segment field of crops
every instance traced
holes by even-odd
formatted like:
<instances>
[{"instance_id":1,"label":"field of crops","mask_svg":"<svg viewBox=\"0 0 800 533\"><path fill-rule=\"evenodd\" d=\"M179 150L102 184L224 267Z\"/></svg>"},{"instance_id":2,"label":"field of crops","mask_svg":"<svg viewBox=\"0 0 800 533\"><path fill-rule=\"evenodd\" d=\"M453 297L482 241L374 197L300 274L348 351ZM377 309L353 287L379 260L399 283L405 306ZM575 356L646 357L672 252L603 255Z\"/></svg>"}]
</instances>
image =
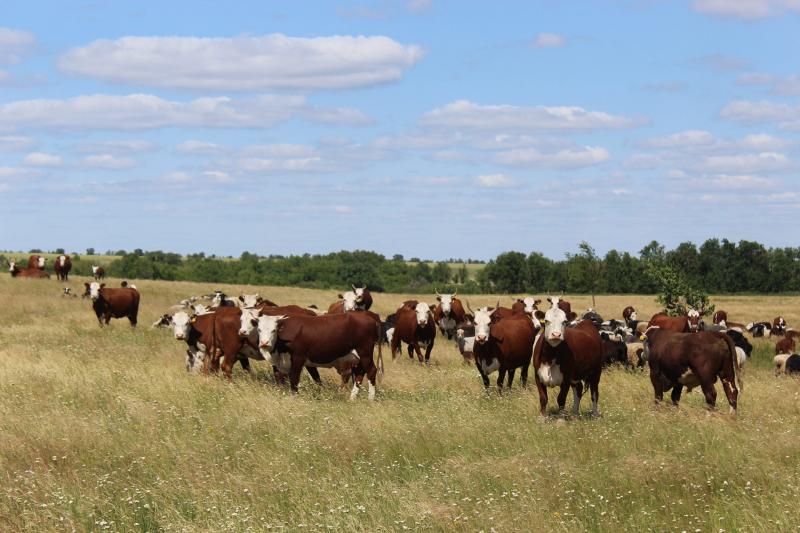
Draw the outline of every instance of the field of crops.
<instances>
[{"instance_id":1,"label":"field of crops","mask_svg":"<svg viewBox=\"0 0 800 533\"><path fill-rule=\"evenodd\" d=\"M729 417L725 403L719 413L707 414L700 391L685 394L680 408L654 408L648 373L614 369L604 373L600 386L601 419L591 419L586 397L580 419L539 421L537 392L516 387L510 394L485 393L475 368L463 365L454 344L438 338L430 367L385 354L386 368L374 403L363 394L351 403L332 370L322 370L324 386L319 390L304 374L297 397L276 386L266 365L255 363L255 379L237 370L232 385L220 378L186 374L182 347L167 330L151 330L148 325L177 300L219 288L231 294L258 292L280 303L328 305L337 291L260 287L211 286L192 283L135 281L142 294L139 329L131 330L124 320L99 329L88 300L61 298L59 282L12 279L6 274L0 280L0 530L5 531L212 531L315 530L634 531L789 531L800 523L800 381L772 376L772 341L759 340L745 371L738 418ZM766 320L783 313L791 327L800 324L800 297L713 297L734 321ZM653 296L599 296L596 308L607 318L619 316L624 305L634 304L642 318L658 310ZM374 310L385 316L410 296L432 301L429 295L375 294ZM469 296L471 306L511 302L508 296ZM567 295L574 309L585 309L589 297ZM75 278L69 284L77 292L87 278Z\"/></svg>"}]
</instances>

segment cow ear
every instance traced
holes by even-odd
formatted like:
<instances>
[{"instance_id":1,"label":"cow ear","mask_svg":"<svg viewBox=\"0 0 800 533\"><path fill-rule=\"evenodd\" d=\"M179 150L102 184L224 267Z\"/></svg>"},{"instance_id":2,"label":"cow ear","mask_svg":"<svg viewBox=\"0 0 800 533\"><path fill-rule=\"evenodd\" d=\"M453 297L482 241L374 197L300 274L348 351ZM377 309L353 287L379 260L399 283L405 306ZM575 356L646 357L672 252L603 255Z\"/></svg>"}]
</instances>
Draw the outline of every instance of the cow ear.
<instances>
[{"instance_id":1,"label":"cow ear","mask_svg":"<svg viewBox=\"0 0 800 533\"><path fill-rule=\"evenodd\" d=\"M251 319L251 323L253 326L257 326L258 324L258 320L256 318L252 318L254 319Z\"/></svg>"},{"instance_id":2,"label":"cow ear","mask_svg":"<svg viewBox=\"0 0 800 533\"><path fill-rule=\"evenodd\" d=\"M340 293L336 296L340 299L343 299L343 295Z\"/></svg>"},{"instance_id":3,"label":"cow ear","mask_svg":"<svg viewBox=\"0 0 800 533\"><path fill-rule=\"evenodd\" d=\"M87 282L84 283L84 284L87 289L89 288L90 284Z\"/></svg>"},{"instance_id":4,"label":"cow ear","mask_svg":"<svg viewBox=\"0 0 800 533\"><path fill-rule=\"evenodd\" d=\"M436 298L436 300L441 302L441 297L437 295Z\"/></svg>"},{"instance_id":5,"label":"cow ear","mask_svg":"<svg viewBox=\"0 0 800 533\"><path fill-rule=\"evenodd\" d=\"M257 295L256 302L258 304L260 304L263 300L263 298L259 295Z\"/></svg>"},{"instance_id":6,"label":"cow ear","mask_svg":"<svg viewBox=\"0 0 800 533\"><path fill-rule=\"evenodd\" d=\"M241 295L237 298L242 302L244 302L244 297L245 296Z\"/></svg>"},{"instance_id":7,"label":"cow ear","mask_svg":"<svg viewBox=\"0 0 800 533\"><path fill-rule=\"evenodd\" d=\"M104 288L106 284L105 283L101 283L100 286L100 288Z\"/></svg>"}]
</instances>

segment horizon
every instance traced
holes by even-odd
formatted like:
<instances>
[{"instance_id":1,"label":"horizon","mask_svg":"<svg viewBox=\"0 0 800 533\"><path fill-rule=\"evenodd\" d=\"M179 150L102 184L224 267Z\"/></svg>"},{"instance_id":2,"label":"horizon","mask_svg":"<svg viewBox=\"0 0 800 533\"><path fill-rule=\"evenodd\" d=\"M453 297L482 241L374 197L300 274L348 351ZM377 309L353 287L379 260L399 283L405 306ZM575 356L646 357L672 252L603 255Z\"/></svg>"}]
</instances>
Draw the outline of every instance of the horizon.
<instances>
[{"instance_id":1,"label":"horizon","mask_svg":"<svg viewBox=\"0 0 800 533\"><path fill-rule=\"evenodd\" d=\"M687 240L699 243L723 233L733 242L749 240L771 247L788 247L782 228L800 215L800 191L796 191L800 134L800 71L783 59L800 50L795 34L800 7L772 0L590 3L512 2L491 6L436 0L388 0L286 5L246 2L224 7L178 1L167 6L148 0L136 5L43 1L6 6L0 32L0 205L1 247L15 249L141 249L238 257L246 249L262 255L323 254L357 249L437 260L465 256L486 261L507 250L534 251L559 259L587 240L601 256L611 249L634 254L653 239L670 249Z\"/></svg>"}]
</instances>

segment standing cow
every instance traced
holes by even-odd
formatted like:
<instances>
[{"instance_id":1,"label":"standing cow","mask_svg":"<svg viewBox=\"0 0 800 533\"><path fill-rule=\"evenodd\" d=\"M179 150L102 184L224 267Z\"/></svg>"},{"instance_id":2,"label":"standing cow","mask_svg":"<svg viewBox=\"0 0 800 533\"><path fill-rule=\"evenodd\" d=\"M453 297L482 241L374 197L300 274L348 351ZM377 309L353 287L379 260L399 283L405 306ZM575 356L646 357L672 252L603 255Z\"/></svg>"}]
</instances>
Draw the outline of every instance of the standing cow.
<instances>
[{"instance_id":1,"label":"standing cow","mask_svg":"<svg viewBox=\"0 0 800 533\"><path fill-rule=\"evenodd\" d=\"M545 417L548 398L547 387L560 387L557 399L559 411L563 412L569 387L573 389L573 415L577 415L584 387L590 389L591 395L593 416L599 416L599 383L602 370L602 345L598 330L588 321L581 321L577 326L568 328L568 315L559 305L559 298L548 298L552 306L545 314L544 332L538 336L534 348L534 362L535 376L540 402L540 415Z\"/></svg>"},{"instance_id":2,"label":"standing cow","mask_svg":"<svg viewBox=\"0 0 800 533\"><path fill-rule=\"evenodd\" d=\"M93 265L91 268L92 268L92 274L95 280L99 281L105 278L106 275L105 270L102 266Z\"/></svg>"},{"instance_id":3,"label":"standing cow","mask_svg":"<svg viewBox=\"0 0 800 533\"><path fill-rule=\"evenodd\" d=\"M412 350L416 352L419 362L423 363L423 356L420 349L420 344L426 347L424 362L429 363L431 352L433 348L436 334L436 329L433 316L428 305L423 302L417 302L413 309L405 304L397 310L394 331L391 343L392 359L396 358L401 341L407 343L409 357L413 358Z\"/></svg>"},{"instance_id":4,"label":"standing cow","mask_svg":"<svg viewBox=\"0 0 800 533\"><path fill-rule=\"evenodd\" d=\"M186 369L190 372L196 372L203 368L205 372L208 372L210 362L216 347L214 332L215 313L195 314L194 308L189 308L189 311L180 311L168 317L168 324L173 330L173 337L179 341L185 341L187 345L186 358Z\"/></svg>"},{"instance_id":5,"label":"standing cow","mask_svg":"<svg viewBox=\"0 0 800 533\"><path fill-rule=\"evenodd\" d=\"M70 271L72 267L71 258L67 255L60 255L55 262L54 269L57 276L58 280L63 281L68 281L68 276Z\"/></svg>"},{"instance_id":6,"label":"standing cow","mask_svg":"<svg viewBox=\"0 0 800 533\"><path fill-rule=\"evenodd\" d=\"M699 331L701 313L694 309L690 309L685 316L669 316L665 313L658 313L653 316L648 324L648 328L655 327L677 332L688 332L693 333Z\"/></svg>"},{"instance_id":7,"label":"standing cow","mask_svg":"<svg viewBox=\"0 0 800 533\"><path fill-rule=\"evenodd\" d=\"M85 283L86 291L86 295L91 298L93 309L101 326L109 324L111 318L121 318L126 317L129 319L131 327L136 327L140 297L138 290L134 288L106 288L104 283L93 282L89 283Z\"/></svg>"},{"instance_id":8,"label":"standing cow","mask_svg":"<svg viewBox=\"0 0 800 533\"><path fill-rule=\"evenodd\" d=\"M532 318L535 316L540 320L544 318L544 313L538 309L538 305L542 300L529 296L522 299L516 299L511 308L514 312L523 312Z\"/></svg>"},{"instance_id":9,"label":"standing cow","mask_svg":"<svg viewBox=\"0 0 800 533\"><path fill-rule=\"evenodd\" d=\"M503 383L508 372L508 389L512 387L517 367L521 369L521 378L523 387L527 386L528 371L531 360L535 335L535 331L531 319L523 313L492 323L492 314L497 310L489 311L482 310L475 313L474 324L475 330L474 337L473 352L475 363L484 385L488 390L489 384L489 375L496 371L498 372L497 384L499 392L502 392Z\"/></svg>"},{"instance_id":10,"label":"standing cow","mask_svg":"<svg viewBox=\"0 0 800 533\"><path fill-rule=\"evenodd\" d=\"M365 285L359 288L355 287L355 285L351 285L353 292L355 295L355 301L357 309L370 310L373 303L373 300L370 292Z\"/></svg>"},{"instance_id":11,"label":"standing cow","mask_svg":"<svg viewBox=\"0 0 800 533\"><path fill-rule=\"evenodd\" d=\"M783 316L778 316L773 320L772 335L784 336L787 326L786 321Z\"/></svg>"},{"instance_id":12,"label":"standing cow","mask_svg":"<svg viewBox=\"0 0 800 533\"><path fill-rule=\"evenodd\" d=\"M456 332L457 326L465 321L466 315L464 308L461 302L456 296L457 293L441 295L435 290L437 303L433 310L434 319L442 334L448 339L452 339Z\"/></svg>"}]
</instances>

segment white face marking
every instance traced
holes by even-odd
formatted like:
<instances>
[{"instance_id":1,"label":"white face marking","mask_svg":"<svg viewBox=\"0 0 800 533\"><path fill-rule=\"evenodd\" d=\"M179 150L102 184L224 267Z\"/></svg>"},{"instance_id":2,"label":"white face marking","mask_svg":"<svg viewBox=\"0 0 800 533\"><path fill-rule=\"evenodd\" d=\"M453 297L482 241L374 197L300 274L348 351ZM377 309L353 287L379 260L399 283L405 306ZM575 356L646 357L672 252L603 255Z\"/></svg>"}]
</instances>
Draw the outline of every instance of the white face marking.
<instances>
[{"instance_id":1,"label":"white face marking","mask_svg":"<svg viewBox=\"0 0 800 533\"><path fill-rule=\"evenodd\" d=\"M491 362L488 365L485 360L481 360L481 366L484 373L487 376L498 370L500 366L500 362L497 358L493 358Z\"/></svg>"},{"instance_id":2,"label":"white face marking","mask_svg":"<svg viewBox=\"0 0 800 533\"><path fill-rule=\"evenodd\" d=\"M45 267L45 263L46 259L43 257L39 257L38 262L38 266L43 269Z\"/></svg>"},{"instance_id":3,"label":"white face marking","mask_svg":"<svg viewBox=\"0 0 800 533\"><path fill-rule=\"evenodd\" d=\"M567 323L567 318L564 311L557 307L557 297L553 301L553 306L545 314L545 329L544 327L545 340L552 346L557 346L563 341L565 327Z\"/></svg>"},{"instance_id":4,"label":"white face marking","mask_svg":"<svg viewBox=\"0 0 800 533\"><path fill-rule=\"evenodd\" d=\"M188 339L191 328L191 318L189 314L184 311L179 311L172 316L171 323L175 340L184 340Z\"/></svg>"},{"instance_id":5,"label":"white face marking","mask_svg":"<svg viewBox=\"0 0 800 533\"><path fill-rule=\"evenodd\" d=\"M629 319L633 321L637 321L638 320L638 316L636 311L634 311L630 314Z\"/></svg>"},{"instance_id":6,"label":"white face marking","mask_svg":"<svg viewBox=\"0 0 800 533\"><path fill-rule=\"evenodd\" d=\"M220 307L222 303L224 298L224 294L222 293L217 292L212 299L211 305L214 307Z\"/></svg>"},{"instance_id":7,"label":"white face marking","mask_svg":"<svg viewBox=\"0 0 800 533\"><path fill-rule=\"evenodd\" d=\"M423 326L427 325L430 311L429 305L423 302L419 302L415 307L415 311L418 324Z\"/></svg>"},{"instance_id":8,"label":"white face marking","mask_svg":"<svg viewBox=\"0 0 800 533\"><path fill-rule=\"evenodd\" d=\"M356 310L356 294L352 291L348 291L342 295L343 306L344 312Z\"/></svg>"},{"instance_id":9,"label":"white face marking","mask_svg":"<svg viewBox=\"0 0 800 533\"><path fill-rule=\"evenodd\" d=\"M538 369L537 374L542 384L548 387L555 387L560 386L563 381L563 375L558 364L556 363L551 364L547 363L543 363Z\"/></svg>"},{"instance_id":10,"label":"white face marking","mask_svg":"<svg viewBox=\"0 0 800 533\"><path fill-rule=\"evenodd\" d=\"M99 292L101 288L100 283L96 282L92 282L89 286L89 294L92 300L95 301L99 298Z\"/></svg>"},{"instance_id":11,"label":"white face marking","mask_svg":"<svg viewBox=\"0 0 800 533\"><path fill-rule=\"evenodd\" d=\"M66 261L66 257L63 255L62 254L59 258L59 263L62 268L64 266Z\"/></svg>"},{"instance_id":12,"label":"white face marking","mask_svg":"<svg viewBox=\"0 0 800 533\"><path fill-rule=\"evenodd\" d=\"M240 300L242 308L250 308L254 307L260 303L261 299L259 294L254 294L250 295L244 295L240 296Z\"/></svg>"},{"instance_id":13,"label":"white face marking","mask_svg":"<svg viewBox=\"0 0 800 533\"><path fill-rule=\"evenodd\" d=\"M353 286L353 291L355 295L355 301L360 304L363 300L364 294L364 290L366 287L357 288Z\"/></svg>"},{"instance_id":14,"label":"white face marking","mask_svg":"<svg viewBox=\"0 0 800 533\"><path fill-rule=\"evenodd\" d=\"M16 266L16 265L15 261L10 261L9 264L9 272L13 272L15 270Z\"/></svg>"},{"instance_id":15,"label":"white face marking","mask_svg":"<svg viewBox=\"0 0 800 533\"><path fill-rule=\"evenodd\" d=\"M95 274L96 274L99 267L94 265L90 268L92 268L92 273Z\"/></svg>"},{"instance_id":16,"label":"white face marking","mask_svg":"<svg viewBox=\"0 0 800 533\"><path fill-rule=\"evenodd\" d=\"M259 350L264 354L271 354L276 345L278 328L282 319L286 317L268 316L260 316L257 321L258 341Z\"/></svg>"},{"instance_id":17,"label":"white face marking","mask_svg":"<svg viewBox=\"0 0 800 533\"><path fill-rule=\"evenodd\" d=\"M687 314L689 326L690 331L697 331L699 326L700 314L696 309L690 309Z\"/></svg>"},{"instance_id":18,"label":"white face marking","mask_svg":"<svg viewBox=\"0 0 800 533\"><path fill-rule=\"evenodd\" d=\"M536 309L536 302L535 298L531 297L527 297L523 299L524 312L532 316Z\"/></svg>"},{"instance_id":19,"label":"white face marking","mask_svg":"<svg viewBox=\"0 0 800 533\"><path fill-rule=\"evenodd\" d=\"M258 319L259 310L254 308L243 308L241 312L240 321L239 335L243 337L251 336L256 330L256 325L253 324L253 321Z\"/></svg>"},{"instance_id":20,"label":"white face marking","mask_svg":"<svg viewBox=\"0 0 800 533\"><path fill-rule=\"evenodd\" d=\"M475 334L474 338L477 343L482 344L489 340L490 335L491 317L495 310L488 312L483 308L475 313L474 324L475 330Z\"/></svg>"},{"instance_id":21,"label":"white face marking","mask_svg":"<svg viewBox=\"0 0 800 533\"><path fill-rule=\"evenodd\" d=\"M453 299L455 295L454 294L450 295L444 294L446 295L439 295L437 294L441 307L443 314L447 316L451 313L452 309L452 305Z\"/></svg>"}]
</instances>

